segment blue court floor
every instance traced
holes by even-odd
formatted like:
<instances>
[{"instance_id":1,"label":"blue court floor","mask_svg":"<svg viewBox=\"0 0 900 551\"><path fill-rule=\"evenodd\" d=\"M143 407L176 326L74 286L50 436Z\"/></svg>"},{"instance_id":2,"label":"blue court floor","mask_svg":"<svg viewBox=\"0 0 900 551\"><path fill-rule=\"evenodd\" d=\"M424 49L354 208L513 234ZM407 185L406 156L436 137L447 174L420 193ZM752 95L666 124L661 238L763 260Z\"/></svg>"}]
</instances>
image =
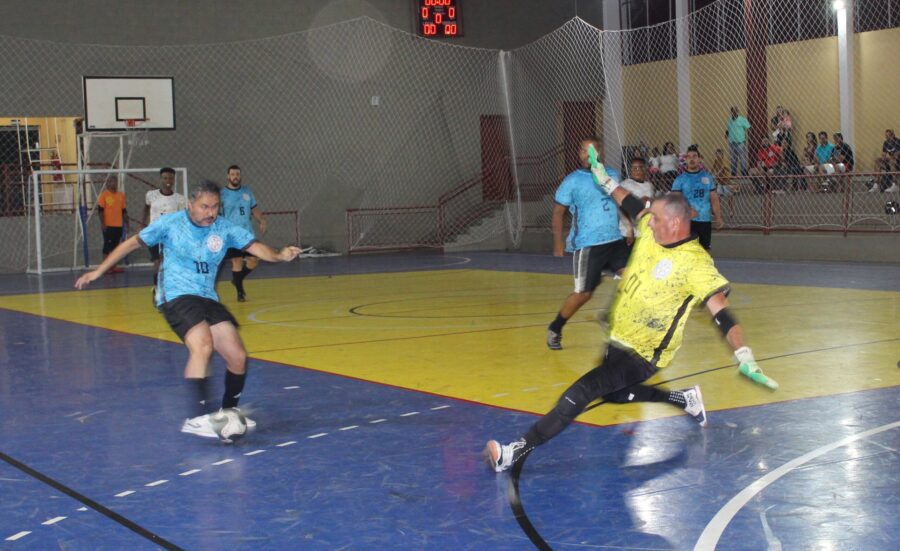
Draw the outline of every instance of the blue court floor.
<instances>
[{"instance_id":1,"label":"blue court floor","mask_svg":"<svg viewBox=\"0 0 900 551\"><path fill-rule=\"evenodd\" d=\"M348 549L556 549L889 550L900 544L900 265L721 261L720 269L737 286L744 284L763 294L770 288L856 289L879 293L863 307L862 322L879 320L870 341L860 340L858 372L823 364L808 373L810 384L847 389L793 396L787 384L765 404L719 402L705 429L677 411L619 422L577 422L510 472L498 475L488 470L479 456L487 438L514 439L538 418L532 405L464 398L448 389L389 383L367 375L351 376L334 366L345 360L348 344L304 343L324 349L306 365L274 361L251 357L243 403L260 427L232 446L178 432L188 398L181 377L187 351L171 338L133 334L126 316L120 328L105 328L11 308L13 298L31 295L50 309L70 291L73 274L0 277L0 549ZM479 253L466 255L419 254L324 258L257 270L247 285L285 278L350 277L359 287L358 303L377 302L383 291L369 281L376 274L443 272L453 270L559 275L561 288L568 285L569 262L541 255ZM105 277L94 289L148 287L148 271ZM540 336L564 294L556 293L528 331ZM469 385L507 356L464 365ZM464 335L438 345L443 355L468 359ZM398 363L413 382L417 369L398 347ZM147 288L145 309L129 305L134 316L154 316ZM585 349L602 345L600 334L582 338ZM560 368L559 379L571 383L579 372ZM780 327L765 339L791 339ZM535 366L559 358L533 355ZM735 393L759 393L749 382ZM219 381L225 366L217 361L215 371ZM524 362L509 369L537 369ZM862 388L853 379L873 378ZM841 331L823 322L821 331ZM549 394L537 403L553 406Z\"/></svg>"}]
</instances>

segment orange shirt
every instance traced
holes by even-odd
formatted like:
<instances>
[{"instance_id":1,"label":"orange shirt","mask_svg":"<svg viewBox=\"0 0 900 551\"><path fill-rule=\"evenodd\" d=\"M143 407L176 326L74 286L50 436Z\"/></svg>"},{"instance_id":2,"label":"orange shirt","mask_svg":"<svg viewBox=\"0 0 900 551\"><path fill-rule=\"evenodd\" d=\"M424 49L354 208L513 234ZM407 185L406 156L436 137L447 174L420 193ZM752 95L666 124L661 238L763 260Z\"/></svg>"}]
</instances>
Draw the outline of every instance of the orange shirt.
<instances>
[{"instance_id":1,"label":"orange shirt","mask_svg":"<svg viewBox=\"0 0 900 551\"><path fill-rule=\"evenodd\" d=\"M112 193L108 190L104 190L100 195L97 202L98 208L102 208L103 220L103 225L109 227L123 227L123 212L125 209L125 195L121 192Z\"/></svg>"}]
</instances>

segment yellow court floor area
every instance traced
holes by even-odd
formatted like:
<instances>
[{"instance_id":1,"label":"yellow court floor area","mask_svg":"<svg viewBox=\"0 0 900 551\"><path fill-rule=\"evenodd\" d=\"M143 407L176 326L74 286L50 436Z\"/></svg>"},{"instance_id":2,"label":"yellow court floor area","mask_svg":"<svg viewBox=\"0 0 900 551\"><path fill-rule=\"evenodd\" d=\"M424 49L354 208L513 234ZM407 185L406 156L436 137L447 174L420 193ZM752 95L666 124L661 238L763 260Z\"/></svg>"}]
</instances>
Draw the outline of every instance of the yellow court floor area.
<instances>
[{"instance_id":1,"label":"yellow court floor area","mask_svg":"<svg viewBox=\"0 0 900 551\"><path fill-rule=\"evenodd\" d=\"M512 409L542 413L552 406L565 387L598 363L605 335L598 321L609 304L616 281L604 281L593 298L565 327L562 351L549 351L545 344L545 331L571 286L571 276L484 270L444 270L247 280L248 302L236 303L230 284L220 284L223 300L241 324L241 332L251 357ZM747 406L899 385L900 292L752 284L735 284L730 300L761 366L782 385L774 393L738 376L732 355L704 309L695 311L688 322L684 343L672 366L662 370L651 382L672 381L666 386L680 388L701 384L708 410ZM152 305L148 286L3 297L3 308L169 341L178 340ZM592 409L579 419L591 424L612 424L673 415L678 411L664 405L640 404Z\"/></svg>"}]
</instances>

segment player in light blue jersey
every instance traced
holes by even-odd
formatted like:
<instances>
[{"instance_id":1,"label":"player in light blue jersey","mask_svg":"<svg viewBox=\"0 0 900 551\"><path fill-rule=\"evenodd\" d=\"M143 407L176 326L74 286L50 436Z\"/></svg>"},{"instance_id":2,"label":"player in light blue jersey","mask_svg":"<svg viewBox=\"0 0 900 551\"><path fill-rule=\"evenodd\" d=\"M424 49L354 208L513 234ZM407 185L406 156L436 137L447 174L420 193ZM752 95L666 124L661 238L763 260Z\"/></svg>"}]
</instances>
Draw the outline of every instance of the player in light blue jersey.
<instances>
[{"instance_id":1,"label":"player in light blue jersey","mask_svg":"<svg viewBox=\"0 0 900 551\"><path fill-rule=\"evenodd\" d=\"M712 222L714 218L717 230L725 226L721 216L721 209L714 179L710 173L700 168L700 155L696 145L691 145L685 154L686 170L675 179L671 191L682 193L697 214L691 221L691 232L699 236L700 243L706 250L710 250L711 242Z\"/></svg>"},{"instance_id":2,"label":"player in light blue jersey","mask_svg":"<svg viewBox=\"0 0 900 551\"><path fill-rule=\"evenodd\" d=\"M598 140L591 138L580 141L579 158L582 166L565 177L556 192L552 220L552 229L554 241L553 256L562 257L566 251L573 253L574 291L567 296L555 319L550 324L547 331L547 346L552 350L561 350L562 331L565 324L591 297L602 278L601 272L605 269L618 273L625 267L629 253L628 248L619 228L619 209L614 200L597 186L591 173L588 146L599 148ZM570 233L564 243L562 236L564 215L567 210L571 213L572 220ZM611 177L618 181L620 177L616 171L608 168Z\"/></svg>"},{"instance_id":3,"label":"player in light blue jersey","mask_svg":"<svg viewBox=\"0 0 900 551\"><path fill-rule=\"evenodd\" d=\"M221 199L223 217L253 233L253 218L259 223L260 237L266 233L267 223L257 203L254 193L249 187L242 185L241 168L236 165L231 165L227 171L227 186L222 190ZM237 248L228 249L225 259L231 259L232 265L232 283L237 291L237 300L243 303L246 299L246 293L242 282L258 264L257 258Z\"/></svg>"},{"instance_id":4,"label":"player in light blue jersey","mask_svg":"<svg viewBox=\"0 0 900 551\"><path fill-rule=\"evenodd\" d=\"M237 408L246 377L247 353L237 329L237 321L219 300L214 287L217 270L229 248L236 248L269 262L288 262L299 256L300 248L289 246L277 251L255 239L251 232L219 217L220 201L220 187L213 182L203 181L192 189L187 210L163 216L115 248L96 269L81 276L75 283L76 289L84 289L127 255L141 247L162 244L165 252L157 286L157 304L172 329L183 341L190 352L184 375L191 385L191 417L182 424L182 432L213 438L218 437L210 419L209 378L209 365L214 349L226 362L225 392L221 404L222 409ZM255 422L246 418L247 428L255 428Z\"/></svg>"}]
</instances>

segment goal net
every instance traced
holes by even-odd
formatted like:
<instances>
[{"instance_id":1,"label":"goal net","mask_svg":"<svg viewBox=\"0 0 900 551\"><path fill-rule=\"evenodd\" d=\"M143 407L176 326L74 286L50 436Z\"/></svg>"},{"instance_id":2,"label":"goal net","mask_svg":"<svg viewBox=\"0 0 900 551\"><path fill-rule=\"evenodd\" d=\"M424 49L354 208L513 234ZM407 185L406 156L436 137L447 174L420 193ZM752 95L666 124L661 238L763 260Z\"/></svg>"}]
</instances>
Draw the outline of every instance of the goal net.
<instances>
[{"instance_id":1,"label":"goal net","mask_svg":"<svg viewBox=\"0 0 900 551\"><path fill-rule=\"evenodd\" d=\"M114 185L125 197L126 212L123 217L123 240L141 231L147 192L158 188L159 168L133 168L125 169L90 168L78 170L37 170L30 175L26 198L26 215L28 222L27 250L28 254L27 272L39 274L56 271L65 271L96 266L102 259L103 234L97 200L103 190ZM131 254L123 263L127 266L150 265L149 251L140 250ZM176 168L175 190L187 197L187 169Z\"/></svg>"}]
</instances>

